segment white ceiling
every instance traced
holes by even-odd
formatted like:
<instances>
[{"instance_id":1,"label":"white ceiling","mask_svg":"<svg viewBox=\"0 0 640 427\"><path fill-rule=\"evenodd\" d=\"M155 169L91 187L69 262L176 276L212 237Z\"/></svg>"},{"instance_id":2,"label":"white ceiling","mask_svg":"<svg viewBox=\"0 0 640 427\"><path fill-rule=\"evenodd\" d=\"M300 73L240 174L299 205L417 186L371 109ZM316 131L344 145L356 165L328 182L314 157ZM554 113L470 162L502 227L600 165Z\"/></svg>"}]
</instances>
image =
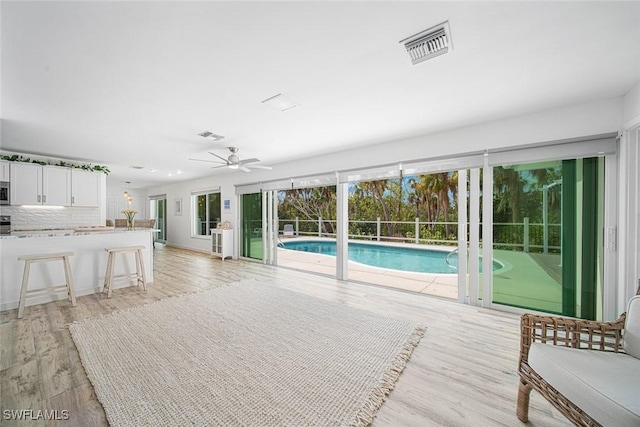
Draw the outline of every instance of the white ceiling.
<instances>
[{"instance_id":1,"label":"white ceiling","mask_svg":"<svg viewBox=\"0 0 640 427\"><path fill-rule=\"evenodd\" d=\"M211 168L211 164L188 160L213 158L207 150L227 157L226 146L238 146L240 158L257 157L270 166L286 161L579 103L622 96L640 80L640 2L157 2L1 2L2 94L1 150L109 165L113 182L131 181L138 188L221 173L245 173ZM400 40L449 19L454 48L451 53L413 66ZM260 101L282 92L300 106L284 113L263 105ZM227 137L217 144L196 134L208 130Z\"/></svg>"}]
</instances>

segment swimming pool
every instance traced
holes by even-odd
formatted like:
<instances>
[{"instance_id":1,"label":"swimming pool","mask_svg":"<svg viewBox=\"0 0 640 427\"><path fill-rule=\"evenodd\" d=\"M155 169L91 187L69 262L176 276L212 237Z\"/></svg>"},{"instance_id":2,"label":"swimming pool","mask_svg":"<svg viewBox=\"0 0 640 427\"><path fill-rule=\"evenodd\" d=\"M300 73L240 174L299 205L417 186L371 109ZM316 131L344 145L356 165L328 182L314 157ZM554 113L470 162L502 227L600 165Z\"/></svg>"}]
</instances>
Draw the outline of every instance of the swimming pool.
<instances>
[{"instance_id":1,"label":"swimming pool","mask_svg":"<svg viewBox=\"0 0 640 427\"><path fill-rule=\"evenodd\" d=\"M445 251L380 245L376 244L356 243L349 242L349 249L348 258L352 261L376 267L396 270L440 274L457 274L457 270L446 263L446 257L449 252ZM334 256L336 255L336 243L329 241L290 241L279 245L286 249ZM498 270L504 266L494 260L493 269ZM455 267L457 264L457 256L451 256L450 261Z\"/></svg>"}]
</instances>

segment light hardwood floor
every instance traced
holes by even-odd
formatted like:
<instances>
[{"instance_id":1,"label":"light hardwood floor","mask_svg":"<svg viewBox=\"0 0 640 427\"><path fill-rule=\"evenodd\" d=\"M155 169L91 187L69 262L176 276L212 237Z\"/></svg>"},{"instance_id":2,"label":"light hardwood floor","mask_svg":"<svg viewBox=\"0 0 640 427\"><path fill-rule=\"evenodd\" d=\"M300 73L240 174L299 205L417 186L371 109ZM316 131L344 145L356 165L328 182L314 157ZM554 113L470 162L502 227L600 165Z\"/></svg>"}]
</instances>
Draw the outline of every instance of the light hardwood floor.
<instances>
[{"instance_id":1,"label":"light hardwood floor","mask_svg":"<svg viewBox=\"0 0 640 427\"><path fill-rule=\"evenodd\" d=\"M66 325L71 322L247 278L268 281L298 292L391 316L425 324L428 329L396 385L374 421L373 426L521 426L515 415L515 402L518 380L516 369L519 343L519 317L514 315L460 304L428 296L335 280L330 278L245 261L219 260L200 253L158 246L155 250L154 282L146 293L135 287L114 289L111 300L100 294L79 297L76 308L64 301L26 307L24 319L17 319L17 309L0 313L0 425L31 425L98 426L107 425L104 412L85 373ZM566 426L571 425L538 395L532 392L529 426ZM69 420L25 423L5 420L5 410L68 410Z\"/></svg>"}]
</instances>

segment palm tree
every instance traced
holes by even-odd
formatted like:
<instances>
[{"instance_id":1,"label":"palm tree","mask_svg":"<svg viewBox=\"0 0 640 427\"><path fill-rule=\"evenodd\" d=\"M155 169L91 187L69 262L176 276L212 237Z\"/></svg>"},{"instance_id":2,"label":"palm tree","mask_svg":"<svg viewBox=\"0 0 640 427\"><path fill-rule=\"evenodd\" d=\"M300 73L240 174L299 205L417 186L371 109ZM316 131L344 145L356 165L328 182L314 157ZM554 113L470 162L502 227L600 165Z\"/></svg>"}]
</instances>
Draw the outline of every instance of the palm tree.
<instances>
[{"instance_id":1,"label":"palm tree","mask_svg":"<svg viewBox=\"0 0 640 427\"><path fill-rule=\"evenodd\" d=\"M451 203L450 193L455 198L457 193L458 175L457 171L452 173L439 173L440 189L438 196L439 203L443 210L445 225L445 238L448 239L450 235L449 214Z\"/></svg>"},{"instance_id":2,"label":"palm tree","mask_svg":"<svg viewBox=\"0 0 640 427\"><path fill-rule=\"evenodd\" d=\"M524 181L519 173L515 169L503 167L495 167L493 172L494 190L494 198L497 203L495 208L496 212L507 212L511 209L511 223L520 223L520 207L524 192Z\"/></svg>"},{"instance_id":3,"label":"palm tree","mask_svg":"<svg viewBox=\"0 0 640 427\"><path fill-rule=\"evenodd\" d=\"M410 185L414 192L413 200L416 205L417 212L422 204L425 208L427 221L432 223L430 227L434 233L441 213L442 213L445 224L445 237L448 238L450 234L449 217L451 202L450 192L455 197L458 182L457 173L442 172L433 174L421 175L418 181L414 179L410 180Z\"/></svg>"}]
</instances>

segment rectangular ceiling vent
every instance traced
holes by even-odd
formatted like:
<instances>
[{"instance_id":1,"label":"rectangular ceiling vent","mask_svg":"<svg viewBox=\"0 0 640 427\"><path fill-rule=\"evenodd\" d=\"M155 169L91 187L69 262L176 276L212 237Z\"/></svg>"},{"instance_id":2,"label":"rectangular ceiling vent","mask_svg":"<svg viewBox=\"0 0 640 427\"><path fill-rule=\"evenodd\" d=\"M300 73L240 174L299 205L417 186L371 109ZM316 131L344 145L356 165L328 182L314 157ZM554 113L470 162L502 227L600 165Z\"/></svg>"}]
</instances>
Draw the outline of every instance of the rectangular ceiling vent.
<instances>
[{"instance_id":1,"label":"rectangular ceiling vent","mask_svg":"<svg viewBox=\"0 0 640 427\"><path fill-rule=\"evenodd\" d=\"M223 137L225 136L218 135L213 133L209 131L205 131L197 135L211 139L215 141L219 141L225 138Z\"/></svg>"},{"instance_id":2,"label":"rectangular ceiling vent","mask_svg":"<svg viewBox=\"0 0 640 427\"><path fill-rule=\"evenodd\" d=\"M437 56L445 54L453 49L450 33L448 20L443 23L414 35L401 41L404 45L411 58L411 60L414 65Z\"/></svg>"}]
</instances>

